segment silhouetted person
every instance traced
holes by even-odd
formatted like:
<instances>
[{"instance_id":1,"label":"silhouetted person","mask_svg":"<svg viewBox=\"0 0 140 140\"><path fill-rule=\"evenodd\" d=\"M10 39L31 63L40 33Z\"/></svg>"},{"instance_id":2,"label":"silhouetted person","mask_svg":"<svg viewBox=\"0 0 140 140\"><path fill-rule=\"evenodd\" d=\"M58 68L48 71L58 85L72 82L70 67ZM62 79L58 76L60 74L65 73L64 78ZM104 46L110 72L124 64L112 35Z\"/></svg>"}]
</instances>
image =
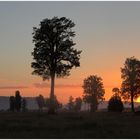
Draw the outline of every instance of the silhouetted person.
<instances>
[{"instance_id":1,"label":"silhouetted person","mask_svg":"<svg viewBox=\"0 0 140 140\"><path fill-rule=\"evenodd\" d=\"M15 93L15 108L17 112L20 112L21 106L21 98L20 93L21 92L17 91Z\"/></svg>"},{"instance_id":2,"label":"silhouetted person","mask_svg":"<svg viewBox=\"0 0 140 140\"><path fill-rule=\"evenodd\" d=\"M15 97L14 96L10 96L9 101L10 107L10 111L13 111L14 113L15 107Z\"/></svg>"}]
</instances>

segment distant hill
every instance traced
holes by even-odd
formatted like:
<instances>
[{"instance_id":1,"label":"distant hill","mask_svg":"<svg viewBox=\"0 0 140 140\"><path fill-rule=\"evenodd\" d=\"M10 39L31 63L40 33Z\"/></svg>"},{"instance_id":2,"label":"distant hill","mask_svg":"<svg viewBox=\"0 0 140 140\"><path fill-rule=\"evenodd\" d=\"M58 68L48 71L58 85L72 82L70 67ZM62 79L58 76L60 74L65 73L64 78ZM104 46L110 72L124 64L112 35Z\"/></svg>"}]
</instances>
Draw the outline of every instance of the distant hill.
<instances>
[{"instance_id":1,"label":"distant hill","mask_svg":"<svg viewBox=\"0 0 140 140\"><path fill-rule=\"evenodd\" d=\"M38 106L36 102L35 97L23 97L26 99L27 103L27 108L30 110L34 110L38 109ZM4 96L0 96L0 110L8 110L9 108L9 97ZM104 101L103 103L99 104L98 109L100 110L107 109L108 103L108 101ZM83 102L81 110L89 110L89 105L84 103ZM124 104L125 109L126 108L130 108L131 107L130 103L126 103L128 104ZM135 107L136 107L140 106L140 103L136 102L135 103ZM66 105L63 106L66 107Z\"/></svg>"}]
</instances>

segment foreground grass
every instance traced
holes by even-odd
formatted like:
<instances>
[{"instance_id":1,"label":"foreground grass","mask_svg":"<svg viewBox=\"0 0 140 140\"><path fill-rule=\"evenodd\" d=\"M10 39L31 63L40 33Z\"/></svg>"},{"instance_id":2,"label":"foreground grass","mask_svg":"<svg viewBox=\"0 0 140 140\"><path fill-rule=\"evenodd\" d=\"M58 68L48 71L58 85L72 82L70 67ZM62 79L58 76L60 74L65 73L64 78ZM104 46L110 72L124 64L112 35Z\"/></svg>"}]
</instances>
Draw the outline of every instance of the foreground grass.
<instances>
[{"instance_id":1,"label":"foreground grass","mask_svg":"<svg viewBox=\"0 0 140 140\"><path fill-rule=\"evenodd\" d=\"M102 138L140 138L140 116L136 116L130 113L110 113L106 112L86 113L63 113L55 115L49 115L45 113L39 113L35 112L31 113L32 112L26 113L16 113L2 112L4 113L0 113L0 138L68 138Z\"/></svg>"}]
</instances>

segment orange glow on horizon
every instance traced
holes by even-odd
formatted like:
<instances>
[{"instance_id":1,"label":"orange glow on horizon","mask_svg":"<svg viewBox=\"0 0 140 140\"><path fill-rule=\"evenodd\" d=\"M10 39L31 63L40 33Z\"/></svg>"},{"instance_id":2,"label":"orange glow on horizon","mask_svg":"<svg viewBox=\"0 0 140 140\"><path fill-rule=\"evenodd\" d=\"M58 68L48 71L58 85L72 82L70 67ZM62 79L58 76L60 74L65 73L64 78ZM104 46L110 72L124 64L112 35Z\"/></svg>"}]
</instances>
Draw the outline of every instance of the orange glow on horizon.
<instances>
[{"instance_id":1,"label":"orange glow on horizon","mask_svg":"<svg viewBox=\"0 0 140 140\"><path fill-rule=\"evenodd\" d=\"M49 87L43 88L37 88L32 86L32 87L27 88L23 89L1 89L1 94L2 92L4 96L12 96L14 95L16 90L19 90L22 96L25 97L34 97L40 95L38 94L42 94L45 97L49 97L50 92L50 88ZM82 86L72 87L65 87L61 88L56 86L55 89L55 94L60 102L65 103L67 103L69 99L70 96L73 96L74 98L78 97L82 97L83 95L83 90ZM109 99L112 94L112 87L107 86L109 87L105 88L105 100L109 100Z\"/></svg>"},{"instance_id":2,"label":"orange glow on horizon","mask_svg":"<svg viewBox=\"0 0 140 140\"><path fill-rule=\"evenodd\" d=\"M71 76L65 78L57 79L56 78L55 85L55 94L60 102L65 103L67 103L69 99L70 96L73 96L74 98L83 96L83 87L82 89L83 80L89 76L90 75L95 75L99 76L104 80L102 81L105 89L105 100L109 100L112 95L112 88L116 87L120 88L121 79L120 76L120 71L110 70L111 71L104 70L100 70L98 71L90 69L89 70L85 72L81 72L80 69L74 70L74 73L71 73ZM19 90L20 92L23 97L34 97L40 95L38 94L42 94L45 97L49 97L50 91L50 81L47 81L43 82L41 78L35 76L29 75L31 79L29 82L30 83L23 83L23 85L28 85L26 86L19 86L19 83L2 79L3 80L0 80L1 85L12 85L11 87L9 86L6 88L0 88L0 96L9 96L14 95L16 90ZM13 85L16 85L15 88L12 88Z\"/></svg>"}]
</instances>

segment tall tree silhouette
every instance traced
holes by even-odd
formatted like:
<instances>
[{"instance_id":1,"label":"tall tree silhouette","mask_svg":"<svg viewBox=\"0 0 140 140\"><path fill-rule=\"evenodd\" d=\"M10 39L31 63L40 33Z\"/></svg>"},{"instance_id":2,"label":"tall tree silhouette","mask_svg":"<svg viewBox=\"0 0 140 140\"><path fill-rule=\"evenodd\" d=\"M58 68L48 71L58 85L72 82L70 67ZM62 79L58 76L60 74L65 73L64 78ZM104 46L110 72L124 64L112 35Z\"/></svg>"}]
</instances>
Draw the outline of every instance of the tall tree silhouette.
<instances>
[{"instance_id":1,"label":"tall tree silhouette","mask_svg":"<svg viewBox=\"0 0 140 140\"><path fill-rule=\"evenodd\" d=\"M93 76L89 76L88 78L84 79L83 87L84 91L84 95L83 97L84 101L90 104L90 109L93 113L93 111L97 110L98 104L102 102L104 100L104 96L105 92L103 85L102 78L95 75L91 75Z\"/></svg>"},{"instance_id":2,"label":"tall tree silhouette","mask_svg":"<svg viewBox=\"0 0 140 140\"><path fill-rule=\"evenodd\" d=\"M120 88L122 88L121 95L122 96L124 100L130 100L131 102L131 108L132 112L135 112L134 105L134 99L137 99L140 94L140 61L134 57L129 57L131 58L127 58L124 64L124 66L125 67L121 68L121 78L123 79L122 83L122 87Z\"/></svg>"},{"instance_id":3,"label":"tall tree silhouette","mask_svg":"<svg viewBox=\"0 0 140 140\"><path fill-rule=\"evenodd\" d=\"M59 18L54 16L51 20L47 18L41 21L38 28L34 27L33 30L33 42L35 45L34 51L32 53L34 61L31 65L34 70L32 74L38 75L42 77L44 79L42 80L51 79L51 88L50 92L51 106L49 111L50 113L54 113L55 112L54 105L54 95L55 77L62 77L70 75L70 69L72 69L72 67L78 67L80 66L80 62L79 62L81 51L77 51L79 50L72 48L75 44L72 39L75 35L75 32L71 29L76 25L71 20L64 17Z\"/></svg>"}]
</instances>

